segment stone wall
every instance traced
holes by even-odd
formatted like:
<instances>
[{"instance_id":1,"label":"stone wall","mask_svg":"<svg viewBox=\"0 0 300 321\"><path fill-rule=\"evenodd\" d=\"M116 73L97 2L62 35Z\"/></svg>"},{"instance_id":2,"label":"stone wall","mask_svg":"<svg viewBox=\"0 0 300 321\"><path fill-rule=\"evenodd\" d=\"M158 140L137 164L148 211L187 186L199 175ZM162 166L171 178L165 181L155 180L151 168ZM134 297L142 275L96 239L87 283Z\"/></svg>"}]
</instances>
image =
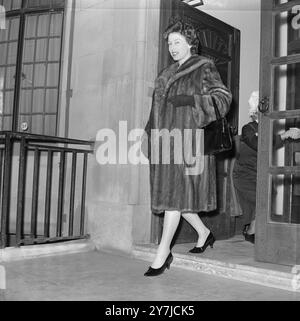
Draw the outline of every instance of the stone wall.
<instances>
[{"instance_id":1,"label":"stone wall","mask_svg":"<svg viewBox=\"0 0 300 321\"><path fill-rule=\"evenodd\" d=\"M153 83L157 73L159 22L159 0L118 0L102 1L85 0L76 2L75 22L71 84L73 92L70 104L69 119L69 137L87 139L96 139L97 132L101 129L106 128L112 129L118 137L119 121L127 121L128 132L134 128L144 128L151 106ZM87 224L88 232L99 247L114 248L126 251L130 251L134 243L150 242L151 214L149 204L149 190L148 165L119 164L113 165L98 165L95 155L90 158L88 179L87 202L88 220ZM96 151L99 146L99 142L95 145Z\"/></svg>"}]
</instances>

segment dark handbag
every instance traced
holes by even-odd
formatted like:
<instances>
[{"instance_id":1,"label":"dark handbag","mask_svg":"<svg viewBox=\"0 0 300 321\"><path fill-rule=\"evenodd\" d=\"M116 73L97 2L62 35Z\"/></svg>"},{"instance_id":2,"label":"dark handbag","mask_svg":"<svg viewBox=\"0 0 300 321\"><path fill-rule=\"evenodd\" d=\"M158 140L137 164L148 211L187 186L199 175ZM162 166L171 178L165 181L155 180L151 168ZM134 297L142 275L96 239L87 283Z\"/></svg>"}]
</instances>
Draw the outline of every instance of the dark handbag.
<instances>
[{"instance_id":1,"label":"dark handbag","mask_svg":"<svg viewBox=\"0 0 300 321\"><path fill-rule=\"evenodd\" d=\"M219 110L217 106L213 97L212 98L216 116L216 121L212 122L204 128L204 151L205 155L214 155L223 152L228 151L232 149L232 133L227 121L225 117L221 117Z\"/></svg>"}]
</instances>

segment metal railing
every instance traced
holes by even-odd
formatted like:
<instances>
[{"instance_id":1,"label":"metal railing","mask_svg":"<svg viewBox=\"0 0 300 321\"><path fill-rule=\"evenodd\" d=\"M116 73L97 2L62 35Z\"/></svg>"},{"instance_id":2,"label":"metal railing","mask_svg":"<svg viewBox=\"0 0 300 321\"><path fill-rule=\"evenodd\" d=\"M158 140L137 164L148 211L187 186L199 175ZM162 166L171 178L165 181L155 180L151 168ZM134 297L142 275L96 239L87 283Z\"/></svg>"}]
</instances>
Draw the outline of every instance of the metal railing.
<instances>
[{"instance_id":1,"label":"metal railing","mask_svg":"<svg viewBox=\"0 0 300 321\"><path fill-rule=\"evenodd\" d=\"M0 132L0 208L1 212L0 217L1 226L0 231L0 249L9 246L17 246L80 239L90 237L85 232L86 209L85 204L88 155L93 152L93 142L88 141L7 131L8 132ZM67 173L70 183L66 185ZM53 182L56 178L56 187ZM59 163L55 166L54 161ZM75 211L75 200L77 204Z\"/></svg>"}]
</instances>

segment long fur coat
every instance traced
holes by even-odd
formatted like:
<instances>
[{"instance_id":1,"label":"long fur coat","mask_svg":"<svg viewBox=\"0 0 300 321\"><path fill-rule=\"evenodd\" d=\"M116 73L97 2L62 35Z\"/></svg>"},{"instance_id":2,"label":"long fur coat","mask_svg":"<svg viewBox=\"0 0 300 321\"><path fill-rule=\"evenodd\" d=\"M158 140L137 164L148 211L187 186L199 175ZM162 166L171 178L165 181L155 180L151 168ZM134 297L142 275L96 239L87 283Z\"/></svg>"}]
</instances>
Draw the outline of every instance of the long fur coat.
<instances>
[{"instance_id":1,"label":"long fur coat","mask_svg":"<svg viewBox=\"0 0 300 321\"><path fill-rule=\"evenodd\" d=\"M175 129L183 133L185 129L191 130L193 134L189 137L192 154L195 155L199 142L203 144L203 130L199 130L216 119L212 100L213 96L222 116L228 112L231 102L231 94L222 81L213 61L198 55L193 55L179 67L178 63L173 64L162 71L155 81L155 87L150 115L146 128L149 144L150 176L151 208L154 213L161 213L167 210L175 210L185 213L197 213L203 211L211 211L216 209L216 173L214 156L201 155L201 170L193 172L193 166L200 166L186 161L187 153L173 138L170 143L170 163L161 162L164 146L161 139L156 147L153 138L155 130L167 130L171 132ZM178 95L194 96L195 106L187 105L175 108L169 98ZM183 162L179 163L175 162L174 150L182 156ZM196 131L201 131L200 140L196 140ZM160 160L158 162L152 159Z\"/></svg>"}]
</instances>

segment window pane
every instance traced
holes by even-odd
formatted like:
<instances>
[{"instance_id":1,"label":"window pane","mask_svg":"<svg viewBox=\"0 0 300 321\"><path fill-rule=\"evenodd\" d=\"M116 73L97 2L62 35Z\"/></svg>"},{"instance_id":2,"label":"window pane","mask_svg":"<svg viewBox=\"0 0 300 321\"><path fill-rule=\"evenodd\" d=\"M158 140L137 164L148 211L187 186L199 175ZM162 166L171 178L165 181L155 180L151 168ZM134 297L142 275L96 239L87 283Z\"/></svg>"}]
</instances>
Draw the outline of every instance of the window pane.
<instances>
[{"instance_id":1,"label":"window pane","mask_svg":"<svg viewBox=\"0 0 300 321\"><path fill-rule=\"evenodd\" d=\"M26 6L29 8L35 8L39 7L46 8L63 7L64 7L65 1L66 0L27 0L27 2Z\"/></svg>"},{"instance_id":2,"label":"window pane","mask_svg":"<svg viewBox=\"0 0 300 321\"><path fill-rule=\"evenodd\" d=\"M10 116L4 116L3 119L2 123L2 127L3 129L1 130L12 130L12 117Z\"/></svg>"},{"instance_id":3,"label":"window pane","mask_svg":"<svg viewBox=\"0 0 300 321\"><path fill-rule=\"evenodd\" d=\"M56 134L56 115L45 115L45 133L48 135L55 136Z\"/></svg>"},{"instance_id":4,"label":"window pane","mask_svg":"<svg viewBox=\"0 0 300 321\"><path fill-rule=\"evenodd\" d=\"M300 93L298 89L300 86L300 63L293 63L295 64L282 65L274 67L274 94L273 109L276 111L282 111L300 109Z\"/></svg>"},{"instance_id":5,"label":"window pane","mask_svg":"<svg viewBox=\"0 0 300 321\"><path fill-rule=\"evenodd\" d=\"M9 40L8 39L8 28L6 23L6 29L0 29L0 40L1 42Z\"/></svg>"},{"instance_id":6,"label":"window pane","mask_svg":"<svg viewBox=\"0 0 300 321\"><path fill-rule=\"evenodd\" d=\"M31 64L29 65L23 65L22 77L22 81L21 86L23 88L28 88L33 86L33 65Z\"/></svg>"},{"instance_id":7,"label":"window pane","mask_svg":"<svg viewBox=\"0 0 300 321\"><path fill-rule=\"evenodd\" d=\"M31 112L32 98L32 90L23 90L21 91L20 100L20 113L25 114L27 114Z\"/></svg>"},{"instance_id":8,"label":"window pane","mask_svg":"<svg viewBox=\"0 0 300 321\"><path fill-rule=\"evenodd\" d=\"M0 43L0 65L4 65L6 64L7 50L7 45L6 43L2 43L1 45Z\"/></svg>"},{"instance_id":9,"label":"window pane","mask_svg":"<svg viewBox=\"0 0 300 321\"><path fill-rule=\"evenodd\" d=\"M272 143L273 148L271 154L270 152L271 164L274 166L278 166L282 167L287 166L296 166L295 152L300 150L300 139L296 140L289 137L298 133L297 127L300 129L300 120L298 117L293 119L284 119L276 120L272 121L273 133L273 145ZM291 135L285 139L284 135Z\"/></svg>"},{"instance_id":10,"label":"window pane","mask_svg":"<svg viewBox=\"0 0 300 321\"><path fill-rule=\"evenodd\" d=\"M16 64L17 54L18 43L16 42L12 42L8 43L8 55L7 64Z\"/></svg>"},{"instance_id":11,"label":"window pane","mask_svg":"<svg viewBox=\"0 0 300 321\"><path fill-rule=\"evenodd\" d=\"M297 11L289 10L291 11L281 12L275 15L275 19L274 36L275 44L274 48L275 52L274 53L275 57L287 56L287 55L300 53L300 40L299 23L299 19L297 19L298 9Z\"/></svg>"},{"instance_id":12,"label":"window pane","mask_svg":"<svg viewBox=\"0 0 300 321\"><path fill-rule=\"evenodd\" d=\"M37 134L42 134L44 133L43 126L43 116L39 115L32 115L31 132Z\"/></svg>"},{"instance_id":13,"label":"window pane","mask_svg":"<svg viewBox=\"0 0 300 321\"><path fill-rule=\"evenodd\" d=\"M50 63L52 64L48 64L47 82L47 86L58 86L59 70L59 64L57 63Z\"/></svg>"},{"instance_id":14,"label":"window pane","mask_svg":"<svg viewBox=\"0 0 300 321\"><path fill-rule=\"evenodd\" d=\"M57 112L58 94L58 90L54 89L47 89L46 94L45 111L47 113L55 113Z\"/></svg>"},{"instance_id":15,"label":"window pane","mask_svg":"<svg viewBox=\"0 0 300 321\"><path fill-rule=\"evenodd\" d=\"M7 28L7 24L6 13L5 8L2 6L0 6L0 30L5 30Z\"/></svg>"},{"instance_id":16,"label":"window pane","mask_svg":"<svg viewBox=\"0 0 300 321\"><path fill-rule=\"evenodd\" d=\"M288 223L299 224L300 222L300 174L294 174L292 175L273 175L271 178L271 192L272 196L270 206L271 204L271 221L284 223Z\"/></svg>"},{"instance_id":17,"label":"window pane","mask_svg":"<svg viewBox=\"0 0 300 321\"><path fill-rule=\"evenodd\" d=\"M61 35L62 25L62 17L63 17L61 13L57 13L59 14L51 14L50 34L50 36L59 36Z\"/></svg>"},{"instance_id":18,"label":"window pane","mask_svg":"<svg viewBox=\"0 0 300 321\"><path fill-rule=\"evenodd\" d=\"M34 86L36 87L41 86L45 86L45 76L46 64L37 64L35 65L34 80Z\"/></svg>"},{"instance_id":19,"label":"window pane","mask_svg":"<svg viewBox=\"0 0 300 321\"><path fill-rule=\"evenodd\" d=\"M6 11L10 11L11 9L12 1L10 0L3 0L2 4L5 8Z\"/></svg>"},{"instance_id":20,"label":"window pane","mask_svg":"<svg viewBox=\"0 0 300 321\"><path fill-rule=\"evenodd\" d=\"M35 8L43 6L46 7L50 7L50 5L51 1L49 0L28 0L27 5L28 8Z\"/></svg>"},{"instance_id":21,"label":"window pane","mask_svg":"<svg viewBox=\"0 0 300 321\"><path fill-rule=\"evenodd\" d=\"M36 27L38 16L36 15L31 15L26 17L25 35L25 37L34 37L36 34Z\"/></svg>"},{"instance_id":22,"label":"window pane","mask_svg":"<svg viewBox=\"0 0 300 321\"><path fill-rule=\"evenodd\" d=\"M14 93L13 91L5 91L4 96L4 107L3 114L7 114L12 115L13 111L13 107Z\"/></svg>"},{"instance_id":23,"label":"window pane","mask_svg":"<svg viewBox=\"0 0 300 321\"><path fill-rule=\"evenodd\" d=\"M22 8L21 7L22 0L13 0L12 9L14 10Z\"/></svg>"},{"instance_id":24,"label":"window pane","mask_svg":"<svg viewBox=\"0 0 300 321\"><path fill-rule=\"evenodd\" d=\"M33 62L34 60L34 54L35 44L35 40L25 40L24 44L23 57L23 62Z\"/></svg>"},{"instance_id":25,"label":"window pane","mask_svg":"<svg viewBox=\"0 0 300 321\"><path fill-rule=\"evenodd\" d=\"M36 61L44 61L46 60L47 52L47 45L48 39L39 39L37 40L36 57Z\"/></svg>"},{"instance_id":26,"label":"window pane","mask_svg":"<svg viewBox=\"0 0 300 321\"><path fill-rule=\"evenodd\" d=\"M1 67L0 68L0 90L3 90L4 86L5 78L5 68Z\"/></svg>"},{"instance_id":27,"label":"window pane","mask_svg":"<svg viewBox=\"0 0 300 321\"><path fill-rule=\"evenodd\" d=\"M49 0L40 0L40 5L38 6L45 8L50 8L51 6L51 2L53 1Z\"/></svg>"},{"instance_id":28,"label":"window pane","mask_svg":"<svg viewBox=\"0 0 300 321\"><path fill-rule=\"evenodd\" d=\"M10 20L10 24L9 39L12 40L18 40L19 30L19 16L18 18L14 18Z\"/></svg>"},{"instance_id":29,"label":"window pane","mask_svg":"<svg viewBox=\"0 0 300 321\"><path fill-rule=\"evenodd\" d=\"M49 53L48 60L51 61L58 61L60 58L60 48L61 40L56 38L54 39L50 39L49 42Z\"/></svg>"},{"instance_id":30,"label":"window pane","mask_svg":"<svg viewBox=\"0 0 300 321\"><path fill-rule=\"evenodd\" d=\"M65 3L65 0L52 0L52 6L55 7L64 7Z\"/></svg>"},{"instance_id":31,"label":"window pane","mask_svg":"<svg viewBox=\"0 0 300 321\"><path fill-rule=\"evenodd\" d=\"M4 110L4 94L3 90L4 86L4 79L3 68L0 68L0 115L2 115Z\"/></svg>"},{"instance_id":32,"label":"window pane","mask_svg":"<svg viewBox=\"0 0 300 321\"><path fill-rule=\"evenodd\" d=\"M44 15L40 15L38 19L38 36L48 36L49 24L49 14L42 14Z\"/></svg>"},{"instance_id":33,"label":"window pane","mask_svg":"<svg viewBox=\"0 0 300 321\"><path fill-rule=\"evenodd\" d=\"M15 67L8 67L7 66L6 71L5 88L8 89L14 89L15 81Z\"/></svg>"},{"instance_id":34,"label":"window pane","mask_svg":"<svg viewBox=\"0 0 300 321\"><path fill-rule=\"evenodd\" d=\"M33 95L33 105L32 112L34 113L38 113L38 112L42 113L44 110L44 89L35 89Z\"/></svg>"}]
</instances>

